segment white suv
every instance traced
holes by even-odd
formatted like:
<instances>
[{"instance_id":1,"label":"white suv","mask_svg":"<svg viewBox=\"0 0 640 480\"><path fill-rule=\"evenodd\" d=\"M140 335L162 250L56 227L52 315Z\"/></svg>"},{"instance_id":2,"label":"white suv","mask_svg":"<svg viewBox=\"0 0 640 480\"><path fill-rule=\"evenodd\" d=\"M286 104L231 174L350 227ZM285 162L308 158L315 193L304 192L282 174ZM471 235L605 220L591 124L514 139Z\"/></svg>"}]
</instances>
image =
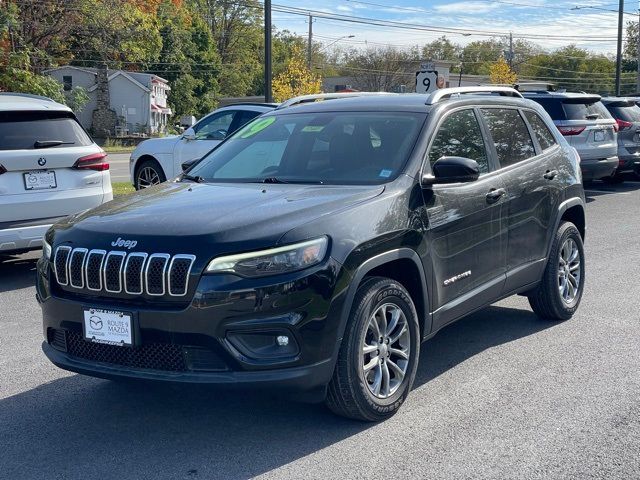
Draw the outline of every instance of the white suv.
<instances>
[{"instance_id":1,"label":"white suv","mask_svg":"<svg viewBox=\"0 0 640 480\"><path fill-rule=\"evenodd\" d=\"M67 216L99 205L113 198L108 164L103 150L95 144L79 123L70 108L45 97L15 93L0 93L0 255L36 249L42 247L42 236L49 227L58 220Z\"/></svg>"},{"instance_id":2,"label":"white suv","mask_svg":"<svg viewBox=\"0 0 640 480\"><path fill-rule=\"evenodd\" d=\"M257 116L274 109L277 104L254 104L247 103L231 105L218 109L204 117L191 127L186 130L183 135L151 139L141 142L133 152L130 158L130 171L132 183L136 189L145 188L165 181L182 173L182 164L194 161L202 157L222 141L227 136Z\"/></svg>"}]
</instances>

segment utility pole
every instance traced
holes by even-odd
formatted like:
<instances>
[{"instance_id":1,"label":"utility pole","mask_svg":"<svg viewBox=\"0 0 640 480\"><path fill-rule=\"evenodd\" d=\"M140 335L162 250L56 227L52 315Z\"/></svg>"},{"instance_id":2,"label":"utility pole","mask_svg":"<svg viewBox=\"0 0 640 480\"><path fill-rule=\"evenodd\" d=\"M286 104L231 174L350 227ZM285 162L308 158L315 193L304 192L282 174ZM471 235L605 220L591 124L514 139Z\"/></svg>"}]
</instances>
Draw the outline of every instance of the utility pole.
<instances>
[{"instance_id":1,"label":"utility pole","mask_svg":"<svg viewBox=\"0 0 640 480\"><path fill-rule=\"evenodd\" d=\"M618 23L617 53L616 64L615 91L616 96L620 96L621 90L621 72L622 50L622 32L623 22L624 4L624 0L619 0Z\"/></svg>"},{"instance_id":2,"label":"utility pole","mask_svg":"<svg viewBox=\"0 0 640 480\"><path fill-rule=\"evenodd\" d=\"M271 11L271 0L264 0L264 17L265 53L264 77L265 89L265 102L269 103L273 102L272 91L272 43L271 32L272 28Z\"/></svg>"},{"instance_id":3,"label":"utility pole","mask_svg":"<svg viewBox=\"0 0 640 480\"><path fill-rule=\"evenodd\" d=\"M313 22L313 17L310 13L308 19L309 24L308 29L308 47L307 58L308 68L311 72L312 68L312 50L313 30L312 26Z\"/></svg>"},{"instance_id":4,"label":"utility pole","mask_svg":"<svg viewBox=\"0 0 640 480\"><path fill-rule=\"evenodd\" d=\"M637 82L636 93L640 93L640 7L638 10L638 19L637 42Z\"/></svg>"},{"instance_id":5,"label":"utility pole","mask_svg":"<svg viewBox=\"0 0 640 480\"><path fill-rule=\"evenodd\" d=\"M514 52L513 49L513 36L512 32L510 32L509 37L509 66L511 70L513 67Z\"/></svg>"}]
</instances>

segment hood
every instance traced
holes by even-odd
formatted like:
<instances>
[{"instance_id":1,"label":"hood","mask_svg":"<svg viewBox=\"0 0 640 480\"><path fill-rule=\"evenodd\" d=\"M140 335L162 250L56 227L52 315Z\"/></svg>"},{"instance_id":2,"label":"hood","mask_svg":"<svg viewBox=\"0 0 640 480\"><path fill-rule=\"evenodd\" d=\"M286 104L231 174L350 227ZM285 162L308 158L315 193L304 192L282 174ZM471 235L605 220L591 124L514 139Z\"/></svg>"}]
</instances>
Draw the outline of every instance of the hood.
<instances>
[{"instance_id":1,"label":"hood","mask_svg":"<svg viewBox=\"0 0 640 480\"><path fill-rule=\"evenodd\" d=\"M162 154L163 153L168 154L172 153L175 145L180 139L180 135L171 135L160 138L154 138L145 140L138 145L132 155L135 156L142 153L148 153L150 152Z\"/></svg>"},{"instance_id":2,"label":"hood","mask_svg":"<svg viewBox=\"0 0 640 480\"><path fill-rule=\"evenodd\" d=\"M119 238L136 242L136 250L174 253L178 251L185 253L194 252L203 246L214 249L215 253L221 253L273 246L289 230L323 216L333 214L381 194L385 186L334 186L279 184L219 184L165 183L107 203L99 207L71 217L56 226L55 242L90 248L114 249L109 244ZM321 235L329 232L317 232Z\"/></svg>"}]
</instances>

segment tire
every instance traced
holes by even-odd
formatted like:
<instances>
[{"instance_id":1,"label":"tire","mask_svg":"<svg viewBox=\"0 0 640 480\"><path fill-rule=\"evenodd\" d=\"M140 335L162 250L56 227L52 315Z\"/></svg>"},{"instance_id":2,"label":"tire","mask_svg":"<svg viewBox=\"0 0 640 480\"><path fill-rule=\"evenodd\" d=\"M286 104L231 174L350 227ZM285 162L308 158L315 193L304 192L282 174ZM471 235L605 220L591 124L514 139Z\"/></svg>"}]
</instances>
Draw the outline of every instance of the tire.
<instances>
[{"instance_id":1,"label":"tire","mask_svg":"<svg viewBox=\"0 0 640 480\"><path fill-rule=\"evenodd\" d=\"M135 189L138 190L146 188L166 181L166 177L163 170L157 161L153 159L143 161L137 168L135 175Z\"/></svg>"},{"instance_id":2,"label":"tire","mask_svg":"<svg viewBox=\"0 0 640 480\"><path fill-rule=\"evenodd\" d=\"M407 290L396 281L381 277L372 277L365 280L356 293L340 349L334 373L328 387L326 402L329 409L338 415L354 419L373 422L385 420L397 412L409 394L414 380L419 357L420 331L415 307ZM382 333L382 344L376 334L385 323L388 331ZM363 346L375 349L365 354ZM367 364L372 366L365 374L365 368Z\"/></svg>"},{"instance_id":3,"label":"tire","mask_svg":"<svg viewBox=\"0 0 640 480\"><path fill-rule=\"evenodd\" d=\"M574 224L569 222L562 222L556 233L549 258L540 285L527 296L533 310L539 317L550 320L559 321L567 320L572 317L579 305L582 297L585 281L585 259L582 238ZM568 267L564 267L568 259Z\"/></svg>"}]
</instances>

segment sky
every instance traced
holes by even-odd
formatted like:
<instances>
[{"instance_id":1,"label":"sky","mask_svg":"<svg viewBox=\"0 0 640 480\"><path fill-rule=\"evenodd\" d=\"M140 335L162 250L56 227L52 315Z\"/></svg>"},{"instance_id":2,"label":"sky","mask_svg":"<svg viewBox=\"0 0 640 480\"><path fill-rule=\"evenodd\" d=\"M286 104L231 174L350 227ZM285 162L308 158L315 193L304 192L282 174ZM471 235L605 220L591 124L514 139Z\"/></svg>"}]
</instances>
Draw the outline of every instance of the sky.
<instances>
[{"instance_id":1,"label":"sky","mask_svg":"<svg viewBox=\"0 0 640 480\"><path fill-rule=\"evenodd\" d=\"M417 29L413 30L344 22L319 16L313 19L314 41L328 45L333 42L344 47L373 47L391 45L401 48L416 45L423 45L445 34L453 42L464 45L472 41L508 35L511 31L515 38L523 38L535 42L549 51L572 43L597 53L615 54L618 17L617 13L618 3L610 0L542 0L471 0L467 1L449 0L422 1L408 0L273 0L273 22L278 29L286 29L301 35L307 35L308 21L304 16L281 12L282 7L294 7L298 13L308 10L330 14L397 22L416 25ZM626 1L624 22L637 21L638 2ZM438 29L455 29L448 32L424 31L424 27ZM340 38L351 34L354 38Z\"/></svg>"}]
</instances>

